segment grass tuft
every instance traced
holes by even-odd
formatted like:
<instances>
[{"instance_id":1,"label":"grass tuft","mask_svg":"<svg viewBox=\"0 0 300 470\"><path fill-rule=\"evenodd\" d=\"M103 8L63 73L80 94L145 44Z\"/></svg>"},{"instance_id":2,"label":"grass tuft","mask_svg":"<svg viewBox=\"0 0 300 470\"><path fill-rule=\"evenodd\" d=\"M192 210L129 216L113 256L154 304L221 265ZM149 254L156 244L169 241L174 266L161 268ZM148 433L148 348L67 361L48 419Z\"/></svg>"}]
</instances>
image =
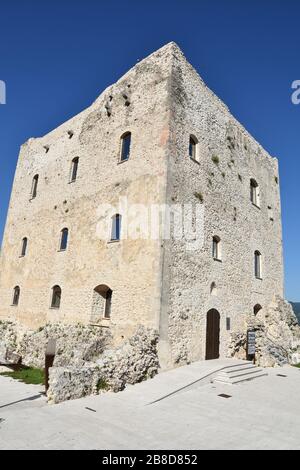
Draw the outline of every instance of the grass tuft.
<instances>
[{"instance_id":1,"label":"grass tuft","mask_svg":"<svg viewBox=\"0 0 300 470\"><path fill-rule=\"evenodd\" d=\"M12 378L16 380L18 380L27 384L33 384L35 385L44 384L44 371L40 369L30 368L22 368L21 370L17 371L12 371L4 372L0 373L1 376L4 376Z\"/></svg>"},{"instance_id":2,"label":"grass tuft","mask_svg":"<svg viewBox=\"0 0 300 470\"><path fill-rule=\"evenodd\" d=\"M109 385L104 378L100 378L97 383L97 391L99 392L101 390L107 390L105 391L109 390Z\"/></svg>"}]
</instances>

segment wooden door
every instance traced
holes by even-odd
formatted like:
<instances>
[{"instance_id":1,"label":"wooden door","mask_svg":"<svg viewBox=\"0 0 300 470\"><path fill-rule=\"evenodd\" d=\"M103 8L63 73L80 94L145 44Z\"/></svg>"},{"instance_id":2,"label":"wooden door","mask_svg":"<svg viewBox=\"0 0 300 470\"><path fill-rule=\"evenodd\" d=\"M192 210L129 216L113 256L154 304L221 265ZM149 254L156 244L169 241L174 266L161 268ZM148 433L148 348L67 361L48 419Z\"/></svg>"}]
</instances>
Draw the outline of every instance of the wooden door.
<instances>
[{"instance_id":1,"label":"wooden door","mask_svg":"<svg viewBox=\"0 0 300 470\"><path fill-rule=\"evenodd\" d=\"M207 314L206 340L206 360L218 359L219 357L220 330L220 315L218 311L212 308Z\"/></svg>"}]
</instances>

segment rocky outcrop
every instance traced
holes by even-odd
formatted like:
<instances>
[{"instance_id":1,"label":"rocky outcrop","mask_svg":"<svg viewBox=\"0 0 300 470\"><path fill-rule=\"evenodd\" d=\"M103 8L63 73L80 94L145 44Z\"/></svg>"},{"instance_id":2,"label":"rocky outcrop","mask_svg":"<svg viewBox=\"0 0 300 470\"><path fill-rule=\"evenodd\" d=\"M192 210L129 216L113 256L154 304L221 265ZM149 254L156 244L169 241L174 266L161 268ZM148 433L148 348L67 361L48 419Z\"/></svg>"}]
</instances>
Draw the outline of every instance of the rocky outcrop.
<instances>
[{"instance_id":1,"label":"rocky outcrop","mask_svg":"<svg viewBox=\"0 0 300 470\"><path fill-rule=\"evenodd\" d=\"M102 376L108 384L110 389L114 391L123 390L126 384L134 384L142 381L148 378L151 378L158 372L159 364L157 352L158 334L155 330L140 326L132 337L123 345L115 350L105 351L97 363L101 371Z\"/></svg>"},{"instance_id":2,"label":"rocky outcrop","mask_svg":"<svg viewBox=\"0 0 300 470\"><path fill-rule=\"evenodd\" d=\"M10 350L15 351L17 348L17 333L16 324L12 322L6 321L1 321L0 324L0 362L4 362L6 355L7 350Z\"/></svg>"},{"instance_id":3,"label":"rocky outcrop","mask_svg":"<svg viewBox=\"0 0 300 470\"><path fill-rule=\"evenodd\" d=\"M104 329L94 326L79 324L70 325L56 324L48 324L35 331L25 331L18 323L6 322L0 322L0 355L5 356L7 350L20 354L24 365L39 368L44 368L46 346L50 338L56 339L56 354L54 364L50 371L48 398L50 403L56 403L110 390L115 392L123 390L127 384L134 384L153 377L158 371L159 363L157 351L158 333L152 329L139 326L133 336L117 348L112 349L112 338L108 329Z\"/></svg>"},{"instance_id":4,"label":"rocky outcrop","mask_svg":"<svg viewBox=\"0 0 300 470\"><path fill-rule=\"evenodd\" d=\"M50 369L50 375L48 397L49 403L58 403L66 400L79 398L91 394L95 394L109 390L116 392L123 390L127 384L134 384L153 377L158 372L159 366L157 351L158 334L154 330L145 328L140 326L134 335L120 347L114 350L108 350L103 353L96 363L91 363L82 367L54 367Z\"/></svg>"},{"instance_id":5,"label":"rocky outcrop","mask_svg":"<svg viewBox=\"0 0 300 470\"><path fill-rule=\"evenodd\" d=\"M100 357L105 349L110 348L112 339L108 330L89 325L77 324L70 325L58 324L48 324L35 331L30 331L26 330L20 325L16 323L5 321L7 322L0 322L0 355L2 356L7 349L22 356L22 363L27 366L39 368L44 368L46 346L50 338L56 339L56 354L54 364L56 366L81 366Z\"/></svg>"},{"instance_id":6,"label":"rocky outcrop","mask_svg":"<svg viewBox=\"0 0 300 470\"><path fill-rule=\"evenodd\" d=\"M49 403L55 404L72 399L77 399L88 395L100 393L100 390L107 390L108 388L105 382L101 377L99 369L96 364L82 367L54 367L50 368L49 389L47 394Z\"/></svg>"},{"instance_id":7,"label":"rocky outcrop","mask_svg":"<svg viewBox=\"0 0 300 470\"><path fill-rule=\"evenodd\" d=\"M232 333L229 348L229 356L239 358L244 360L246 356L247 338L247 330L251 329L256 332L256 359L258 366L267 367L281 366L288 363L293 364L300 363L300 327L291 305L286 301L277 296L272 303L267 307L259 311L256 316L244 316L238 329Z\"/></svg>"},{"instance_id":8,"label":"rocky outcrop","mask_svg":"<svg viewBox=\"0 0 300 470\"><path fill-rule=\"evenodd\" d=\"M48 324L36 331L30 332L26 332L23 336L18 345L17 352L23 357L23 363L29 366L41 368L44 366L46 345L50 337L56 339L56 353L54 366L82 366L89 362L98 358L106 348L110 347L111 343L111 336L108 330L89 325L78 324L73 325L53 324Z\"/></svg>"}]
</instances>

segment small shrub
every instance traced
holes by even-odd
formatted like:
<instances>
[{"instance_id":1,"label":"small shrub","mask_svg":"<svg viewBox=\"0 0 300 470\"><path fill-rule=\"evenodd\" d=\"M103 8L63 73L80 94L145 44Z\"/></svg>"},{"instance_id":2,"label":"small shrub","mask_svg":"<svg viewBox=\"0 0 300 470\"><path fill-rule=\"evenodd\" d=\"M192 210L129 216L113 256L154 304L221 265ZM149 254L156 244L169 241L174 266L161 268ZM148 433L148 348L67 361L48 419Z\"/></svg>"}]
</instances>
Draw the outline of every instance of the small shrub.
<instances>
[{"instance_id":1,"label":"small shrub","mask_svg":"<svg viewBox=\"0 0 300 470\"><path fill-rule=\"evenodd\" d=\"M212 158L213 163L217 165L219 165L220 161L219 157L217 155L213 155Z\"/></svg>"},{"instance_id":2,"label":"small shrub","mask_svg":"<svg viewBox=\"0 0 300 470\"><path fill-rule=\"evenodd\" d=\"M225 178L226 176L225 172L222 172L222 177Z\"/></svg>"},{"instance_id":3,"label":"small shrub","mask_svg":"<svg viewBox=\"0 0 300 470\"><path fill-rule=\"evenodd\" d=\"M238 176L238 177L241 182L242 182L242 177L239 173Z\"/></svg>"},{"instance_id":4,"label":"small shrub","mask_svg":"<svg viewBox=\"0 0 300 470\"><path fill-rule=\"evenodd\" d=\"M202 204L203 201L203 194L200 192L195 192L194 195Z\"/></svg>"},{"instance_id":5,"label":"small shrub","mask_svg":"<svg viewBox=\"0 0 300 470\"><path fill-rule=\"evenodd\" d=\"M97 383L97 392L99 392L101 390L107 390L109 389L109 385L108 384L104 378L100 378Z\"/></svg>"}]
</instances>

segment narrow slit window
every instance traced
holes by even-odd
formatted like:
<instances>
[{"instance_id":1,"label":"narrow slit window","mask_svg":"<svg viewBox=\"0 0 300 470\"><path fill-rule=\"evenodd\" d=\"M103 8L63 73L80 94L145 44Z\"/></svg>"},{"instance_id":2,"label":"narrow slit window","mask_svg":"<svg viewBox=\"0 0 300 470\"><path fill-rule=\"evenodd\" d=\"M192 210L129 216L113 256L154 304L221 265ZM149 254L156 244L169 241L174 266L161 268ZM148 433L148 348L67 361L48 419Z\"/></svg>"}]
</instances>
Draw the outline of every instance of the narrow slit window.
<instances>
[{"instance_id":1,"label":"narrow slit window","mask_svg":"<svg viewBox=\"0 0 300 470\"><path fill-rule=\"evenodd\" d=\"M194 160L198 161L197 148L198 141L195 137L191 135L190 137L189 144L189 157Z\"/></svg>"},{"instance_id":2,"label":"narrow slit window","mask_svg":"<svg viewBox=\"0 0 300 470\"><path fill-rule=\"evenodd\" d=\"M256 251L254 255L255 278L260 279L262 278L262 264L261 259L262 257L260 252L258 251Z\"/></svg>"},{"instance_id":3,"label":"narrow slit window","mask_svg":"<svg viewBox=\"0 0 300 470\"><path fill-rule=\"evenodd\" d=\"M64 228L61 232L60 247L60 251L65 251L67 249L68 243L69 232L68 228Z\"/></svg>"},{"instance_id":4,"label":"narrow slit window","mask_svg":"<svg viewBox=\"0 0 300 470\"><path fill-rule=\"evenodd\" d=\"M31 198L33 199L37 197L37 191L38 187L39 175L35 175L33 179L32 186L31 194Z\"/></svg>"},{"instance_id":5,"label":"narrow slit window","mask_svg":"<svg viewBox=\"0 0 300 470\"><path fill-rule=\"evenodd\" d=\"M121 162L124 161L128 160L130 156L131 140L131 134L130 132L126 132L121 138L121 154L120 158Z\"/></svg>"},{"instance_id":6,"label":"narrow slit window","mask_svg":"<svg viewBox=\"0 0 300 470\"><path fill-rule=\"evenodd\" d=\"M57 285L52 288L52 293L51 308L58 309L60 308L61 300L61 296L62 292L60 287Z\"/></svg>"},{"instance_id":7,"label":"narrow slit window","mask_svg":"<svg viewBox=\"0 0 300 470\"><path fill-rule=\"evenodd\" d=\"M212 245L212 254L214 259L217 260L221 260L221 240L218 236L214 236L213 238Z\"/></svg>"},{"instance_id":8,"label":"narrow slit window","mask_svg":"<svg viewBox=\"0 0 300 470\"><path fill-rule=\"evenodd\" d=\"M22 242L21 253L21 257L24 257L26 255L28 243L28 239L26 237L24 238L23 238Z\"/></svg>"},{"instance_id":9,"label":"narrow slit window","mask_svg":"<svg viewBox=\"0 0 300 470\"><path fill-rule=\"evenodd\" d=\"M112 217L111 234L111 241L119 241L121 237L121 226L122 218L120 214L117 214Z\"/></svg>"},{"instance_id":10,"label":"narrow slit window","mask_svg":"<svg viewBox=\"0 0 300 470\"><path fill-rule=\"evenodd\" d=\"M13 300L12 305L14 306L18 306L20 297L20 287L18 286L17 285L14 289L13 296Z\"/></svg>"},{"instance_id":11,"label":"narrow slit window","mask_svg":"<svg viewBox=\"0 0 300 470\"><path fill-rule=\"evenodd\" d=\"M111 315L111 311L112 295L112 291L113 290L109 289L106 291L105 298L105 303L104 314L104 318L109 319L110 319Z\"/></svg>"},{"instance_id":12,"label":"narrow slit window","mask_svg":"<svg viewBox=\"0 0 300 470\"><path fill-rule=\"evenodd\" d=\"M255 206L260 207L260 201L259 186L255 179L251 179L250 184L250 193L251 201Z\"/></svg>"},{"instance_id":13,"label":"narrow slit window","mask_svg":"<svg viewBox=\"0 0 300 470\"><path fill-rule=\"evenodd\" d=\"M71 173L70 182L75 182L76 180L78 175L79 159L78 157L77 157L72 160Z\"/></svg>"}]
</instances>

